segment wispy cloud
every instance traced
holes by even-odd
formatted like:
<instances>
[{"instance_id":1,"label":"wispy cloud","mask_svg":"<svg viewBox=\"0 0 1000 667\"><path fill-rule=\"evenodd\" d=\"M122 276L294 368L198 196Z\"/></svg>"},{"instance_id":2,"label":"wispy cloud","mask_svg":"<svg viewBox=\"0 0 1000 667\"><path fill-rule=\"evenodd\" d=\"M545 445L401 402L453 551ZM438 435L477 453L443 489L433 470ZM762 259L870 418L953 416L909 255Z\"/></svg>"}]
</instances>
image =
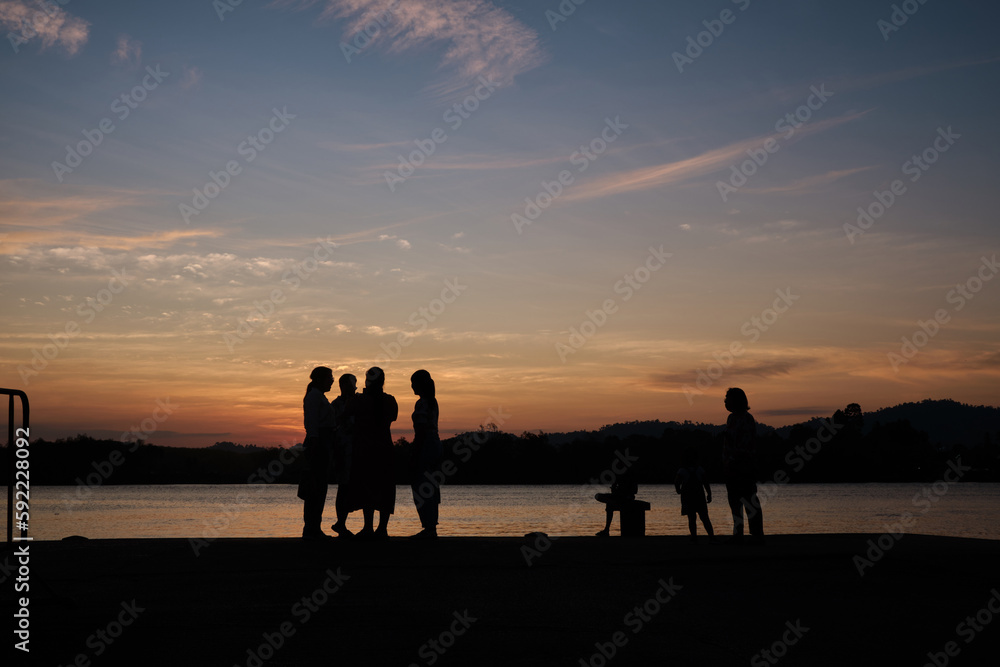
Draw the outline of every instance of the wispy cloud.
<instances>
[{"instance_id":1,"label":"wispy cloud","mask_svg":"<svg viewBox=\"0 0 1000 667\"><path fill-rule=\"evenodd\" d=\"M142 48L141 42L132 38L126 34L119 36L116 48L112 53L112 62L118 64L123 64L131 68L137 68L141 62Z\"/></svg>"},{"instance_id":2,"label":"wispy cloud","mask_svg":"<svg viewBox=\"0 0 1000 667\"><path fill-rule=\"evenodd\" d=\"M380 151L386 148L394 148L411 145L413 141L405 140L400 141L368 143L360 143L348 144L336 142L322 142L316 145L322 148L325 148L336 151L361 152L373 151L377 150Z\"/></svg>"},{"instance_id":3,"label":"wispy cloud","mask_svg":"<svg viewBox=\"0 0 1000 667\"><path fill-rule=\"evenodd\" d=\"M41 5L24 0L0 1L0 26L13 35L12 42L29 41L37 36L41 38L43 50L57 44L70 55L75 55L87 42L89 35L89 23L70 14L52 2Z\"/></svg>"},{"instance_id":4,"label":"wispy cloud","mask_svg":"<svg viewBox=\"0 0 1000 667\"><path fill-rule=\"evenodd\" d=\"M793 194L814 192L848 176L875 168L874 165L849 169L832 171L807 177L782 185L763 188L747 188L745 192L760 194Z\"/></svg>"},{"instance_id":5,"label":"wispy cloud","mask_svg":"<svg viewBox=\"0 0 1000 667\"><path fill-rule=\"evenodd\" d=\"M198 85L201 81L203 74L201 69L195 66L191 67L184 67L181 77L180 86L184 89L188 89Z\"/></svg>"},{"instance_id":6,"label":"wispy cloud","mask_svg":"<svg viewBox=\"0 0 1000 667\"><path fill-rule=\"evenodd\" d=\"M412 244L407 240L399 238L395 235L389 235L383 234L378 236L378 241L393 241L396 246L402 250L409 250L412 248Z\"/></svg>"},{"instance_id":7,"label":"wispy cloud","mask_svg":"<svg viewBox=\"0 0 1000 667\"><path fill-rule=\"evenodd\" d=\"M787 375L791 374L793 370L809 364L814 360L810 358L792 358L790 359L773 359L755 362L739 363L726 370L726 375L733 378L738 377L768 378ZM698 372L695 368L686 372L653 374L651 378L653 384L674 386L679 385L693 385L696 381Z\"/></svg>"},{"instance_id":8,"label":"wispy cloud","mask_svg":"<svg viewBox=\"0 0 1000 667\"><path fill-rule=\"evenodd\" d=\"M427 88L431 94L444 97L454 94L469 86L480 76L490 78L502 86L511 84L515 77L538 66L548 60L536 32L487 0L408 0L394 4L383 0L279 0L275 5L299 8L311 6L322 1L325 5L321 19L345 19L344 36L345 43L362 31L380 13L389 12L379 24L383 28L373 36L372 47L397 55L412 51L442 49L440 68L444 73L441 79Z\"/></svg>"},{"instance_id":9,"label":"wispy cloud","mask_svg":"<svg viewBox=\"0 0 1000 667\"><path fill-rule=\"evenodd\" d=\"M111 188L87 188L71 186L62 190L58 186L35 179L0 179L0 201L3 205L0 215L0 220L5 226L35 228L61 224L96 212L105 211L136 203L142 198L142 192Z\"/></svg>"},{"instance_id":10,"label":"wispy cloud","mask_svg":"<svg viewBox=\"0 0 1000 667\"><path fill-rule=\"evenodd\" d=\"M127 251L141 249L160 249L169 248L179 243L189 243L196 240L224 236L220 230L173 230L128 236L82 232L68 235L64 229L16 232L9 234L4 244L0 245L0 255L10 255L25 256L44 248L70 243L96 250L101 249Z\"/></svg>"},{"instance_id":11,"label":"wispy cloud","mask_svg":"<svg viewBox=\"0 0 1000 667\"><path fill-rule=\"evenodd\" d=\"M153 190L134 190L93 186L56 185L35 179L0 179L0 222L8 231L0 250L0 255L22 255L37 249L71 244L104 249L127 250L142 248L164 249L178 243L188 243L195 240L223 236L222 230L152 230L140 223L125 226L108 224L105 218L122 209L147 205L163 196L164 192Z\"/></svg>"},{"instance_id":12,"label":"wispy cloud","mask_svg":"<svg viewBox=\"0 0 1000 667\"><path fill-rule=\"evenodd\" d=\"M831 82L831 88L837 91L859 90L877 88L882 86L951 70L993 63L999 61L1000 57L993 57L959 61L953 61L930 65L922 65L852 77L842 77Z\"/></svg>"},{"instance_id":13,"label":"wispy cloud","mask_svg":"<svg viewBox=\"0 0 1000 667\"><path fill-rule=\"evenodd\" d=\"M422 168L426 170L449 170L470 171L520 169L554 163L566 162L566 157L561 155L539 158L499 157L481 154L468 154L464 155L436 156L427 160ZM385 170L395 169L398 165L394 163L385 163L370 167L381 174Z\"/></svg>"},{"instance_id":14,"label":"wispy cloud","mask_svg":"<svg viewBox=\"0 0 1000 667\"><path fill-rule=\"evenodd\" d=\"M610 175L589 183L587 188L578 188L564 196L564 200L586 200L623 193L651 189L682 182L723 169L746 157L745 151L752 148L759 148L768 138L780 139L783 133L770 134L736 142L720 148L714 149L693 157L663 164L635 169ZM871 110L867 110L801 126L793 137L783 143L800 139L861 118Z\"/></svg>"}]
</instances>

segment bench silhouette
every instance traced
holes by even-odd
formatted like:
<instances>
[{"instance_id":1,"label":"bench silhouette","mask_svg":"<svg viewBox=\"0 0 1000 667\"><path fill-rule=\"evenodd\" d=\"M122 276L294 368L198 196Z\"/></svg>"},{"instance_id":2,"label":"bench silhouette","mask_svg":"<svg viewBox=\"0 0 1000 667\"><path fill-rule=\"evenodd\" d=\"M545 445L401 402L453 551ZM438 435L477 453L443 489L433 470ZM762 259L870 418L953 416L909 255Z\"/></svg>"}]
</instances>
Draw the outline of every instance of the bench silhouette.
<instances>
[{"instance_id":1,"label":"bench silhouette","mask_svg":"<svg viewBox=\"0 0 1000 667\"><path fill-rule=\"evenodd\" d=\"M605 503L607 511L618 511L620 516L620 528L622 537L645 537L645 512L651 509L650 503L636 499L629 500L610 500Z\"/></svg>"}]
</instances>

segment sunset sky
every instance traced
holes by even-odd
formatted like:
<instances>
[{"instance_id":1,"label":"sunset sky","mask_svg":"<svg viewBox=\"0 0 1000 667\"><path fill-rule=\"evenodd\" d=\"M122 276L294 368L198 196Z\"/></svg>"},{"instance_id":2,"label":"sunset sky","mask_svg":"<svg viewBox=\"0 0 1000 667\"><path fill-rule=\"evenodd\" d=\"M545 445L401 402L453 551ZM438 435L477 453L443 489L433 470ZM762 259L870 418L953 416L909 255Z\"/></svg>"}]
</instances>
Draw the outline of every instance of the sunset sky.
<instances>
[{"instance_id":1,"label":"sunset sky","mask_svg":"<svg viewBox=\"0 0 1000 667\"><path fill-rule=\"evenodd\" d=\"M46 14L34 1L1 1L0 258L0 385L26 390L32 402L32 437L58 438L82 432L114 438L146 419L146 438L160 445L201 446L220 440L288 445L302 440L301 400L311 367L328 364L338 376L381 364L401 408L394 434L407 436L413 399L408 376L425 367L437 381L443 434L472 429L501 415L503 431L572 430L637 419L724 421L724 389L743 386L758 420L779 427L858 402L866 410L929 397L996 405L1000 380L1000 305L998 199L1000 7L972 0L893 3L741 0L700 1L362 0L68 2Z\"/></svg>"}]
</instances>

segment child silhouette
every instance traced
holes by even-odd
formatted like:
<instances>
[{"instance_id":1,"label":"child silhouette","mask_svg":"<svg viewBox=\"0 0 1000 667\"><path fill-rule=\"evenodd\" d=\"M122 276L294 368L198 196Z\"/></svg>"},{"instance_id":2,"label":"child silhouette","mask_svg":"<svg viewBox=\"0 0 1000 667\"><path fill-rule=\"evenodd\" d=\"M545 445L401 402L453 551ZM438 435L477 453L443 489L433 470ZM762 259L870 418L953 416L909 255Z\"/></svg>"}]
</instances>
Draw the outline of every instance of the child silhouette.
<instances>
[{"instance_id":1,"label":"child silhouette","mask_svg":"<svg viewBox=\"0 0 1000 667\"><path fill-rule=\"evenodd\" d=\"M678 471L675 478L675 490L681 497L681 514L688 516L689 528L692 543L697 541L696 517L700 517L710 542L715 542L714 531L708 515L707 505L712 499L711 489L704 470L698 463L698 454L696 449L689 449L684 452L683 465Z\"/></svg>"},{"instance_id":2,"label":"child silhouette","mask_svg":"<svg viewBox=\"0 0 1000 667\"><path fill-rule=\"evenodd\" d=\"M617 477L611 486L610 493L599 493L595 495L595 499L606 504L606 523L604 529L595 534L599 537L608 537L615 509L619 509L623 504L634 500L638 489L630 470L626 471Z\"/></svg>"}]
</instances>

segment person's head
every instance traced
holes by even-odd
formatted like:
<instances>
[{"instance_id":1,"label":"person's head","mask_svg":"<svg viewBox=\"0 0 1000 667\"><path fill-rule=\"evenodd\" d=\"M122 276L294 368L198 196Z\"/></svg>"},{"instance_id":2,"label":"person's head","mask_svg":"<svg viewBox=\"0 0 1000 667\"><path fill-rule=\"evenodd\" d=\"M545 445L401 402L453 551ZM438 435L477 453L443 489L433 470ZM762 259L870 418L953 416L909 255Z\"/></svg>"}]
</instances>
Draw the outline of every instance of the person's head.
<instances>
[{"instance_id":1,"label":"person's head","mask_svg":"<svg viewBox=\"0 0 1000 667\"><path fill-rule=\"evenodd\" d=\"M319 366L313 369L310 374L310 382L307 387L306 394L311 390L315 388L325 393L329 391L333 384L333 371L329 367Z\"/></svg>"},{"instance_id":2,"label":"person's head","mask_svg":"<svg viewBox=\"0 0 1000 667\"><path fill-rule=\"evenodd\" d=\"M383 370L378 367L371 367L366 373L365 389L382 390L385 382L385 375Z\"/></svg>"},{"instance_id":3,"label":"person's head","mask_svg":"<svg viewBox=\"0 0 1000 667\"><path fill-rule=\"evenodd\" d=\"M729 388L726 393L725 398L725 406L728 411L733 412L749 411L748 399L745 392L740 388Z\"/></svg>"},{"instance_id":4,"label":"person's head","mask_svg":"<svg viewBox=\"0 0 1000 667\"><path fill-rule=\"evenodd\" d=\"M415 372L411 375L411 387L416 395L423 397L435 397L435 385L433 380L428 371L422 369Z\"/></svg>"},{"instance_id":5,"label":"person's head","mask_svg":"<svg viewBox=\"0 0 1000 667\"><path fill-rule=\"evenodd\" d=\"M350 396L356 393L357 383L357 378L352 374L344 374L340 376L338 383L342 395Z\"/></svg>"}]
</instances>

